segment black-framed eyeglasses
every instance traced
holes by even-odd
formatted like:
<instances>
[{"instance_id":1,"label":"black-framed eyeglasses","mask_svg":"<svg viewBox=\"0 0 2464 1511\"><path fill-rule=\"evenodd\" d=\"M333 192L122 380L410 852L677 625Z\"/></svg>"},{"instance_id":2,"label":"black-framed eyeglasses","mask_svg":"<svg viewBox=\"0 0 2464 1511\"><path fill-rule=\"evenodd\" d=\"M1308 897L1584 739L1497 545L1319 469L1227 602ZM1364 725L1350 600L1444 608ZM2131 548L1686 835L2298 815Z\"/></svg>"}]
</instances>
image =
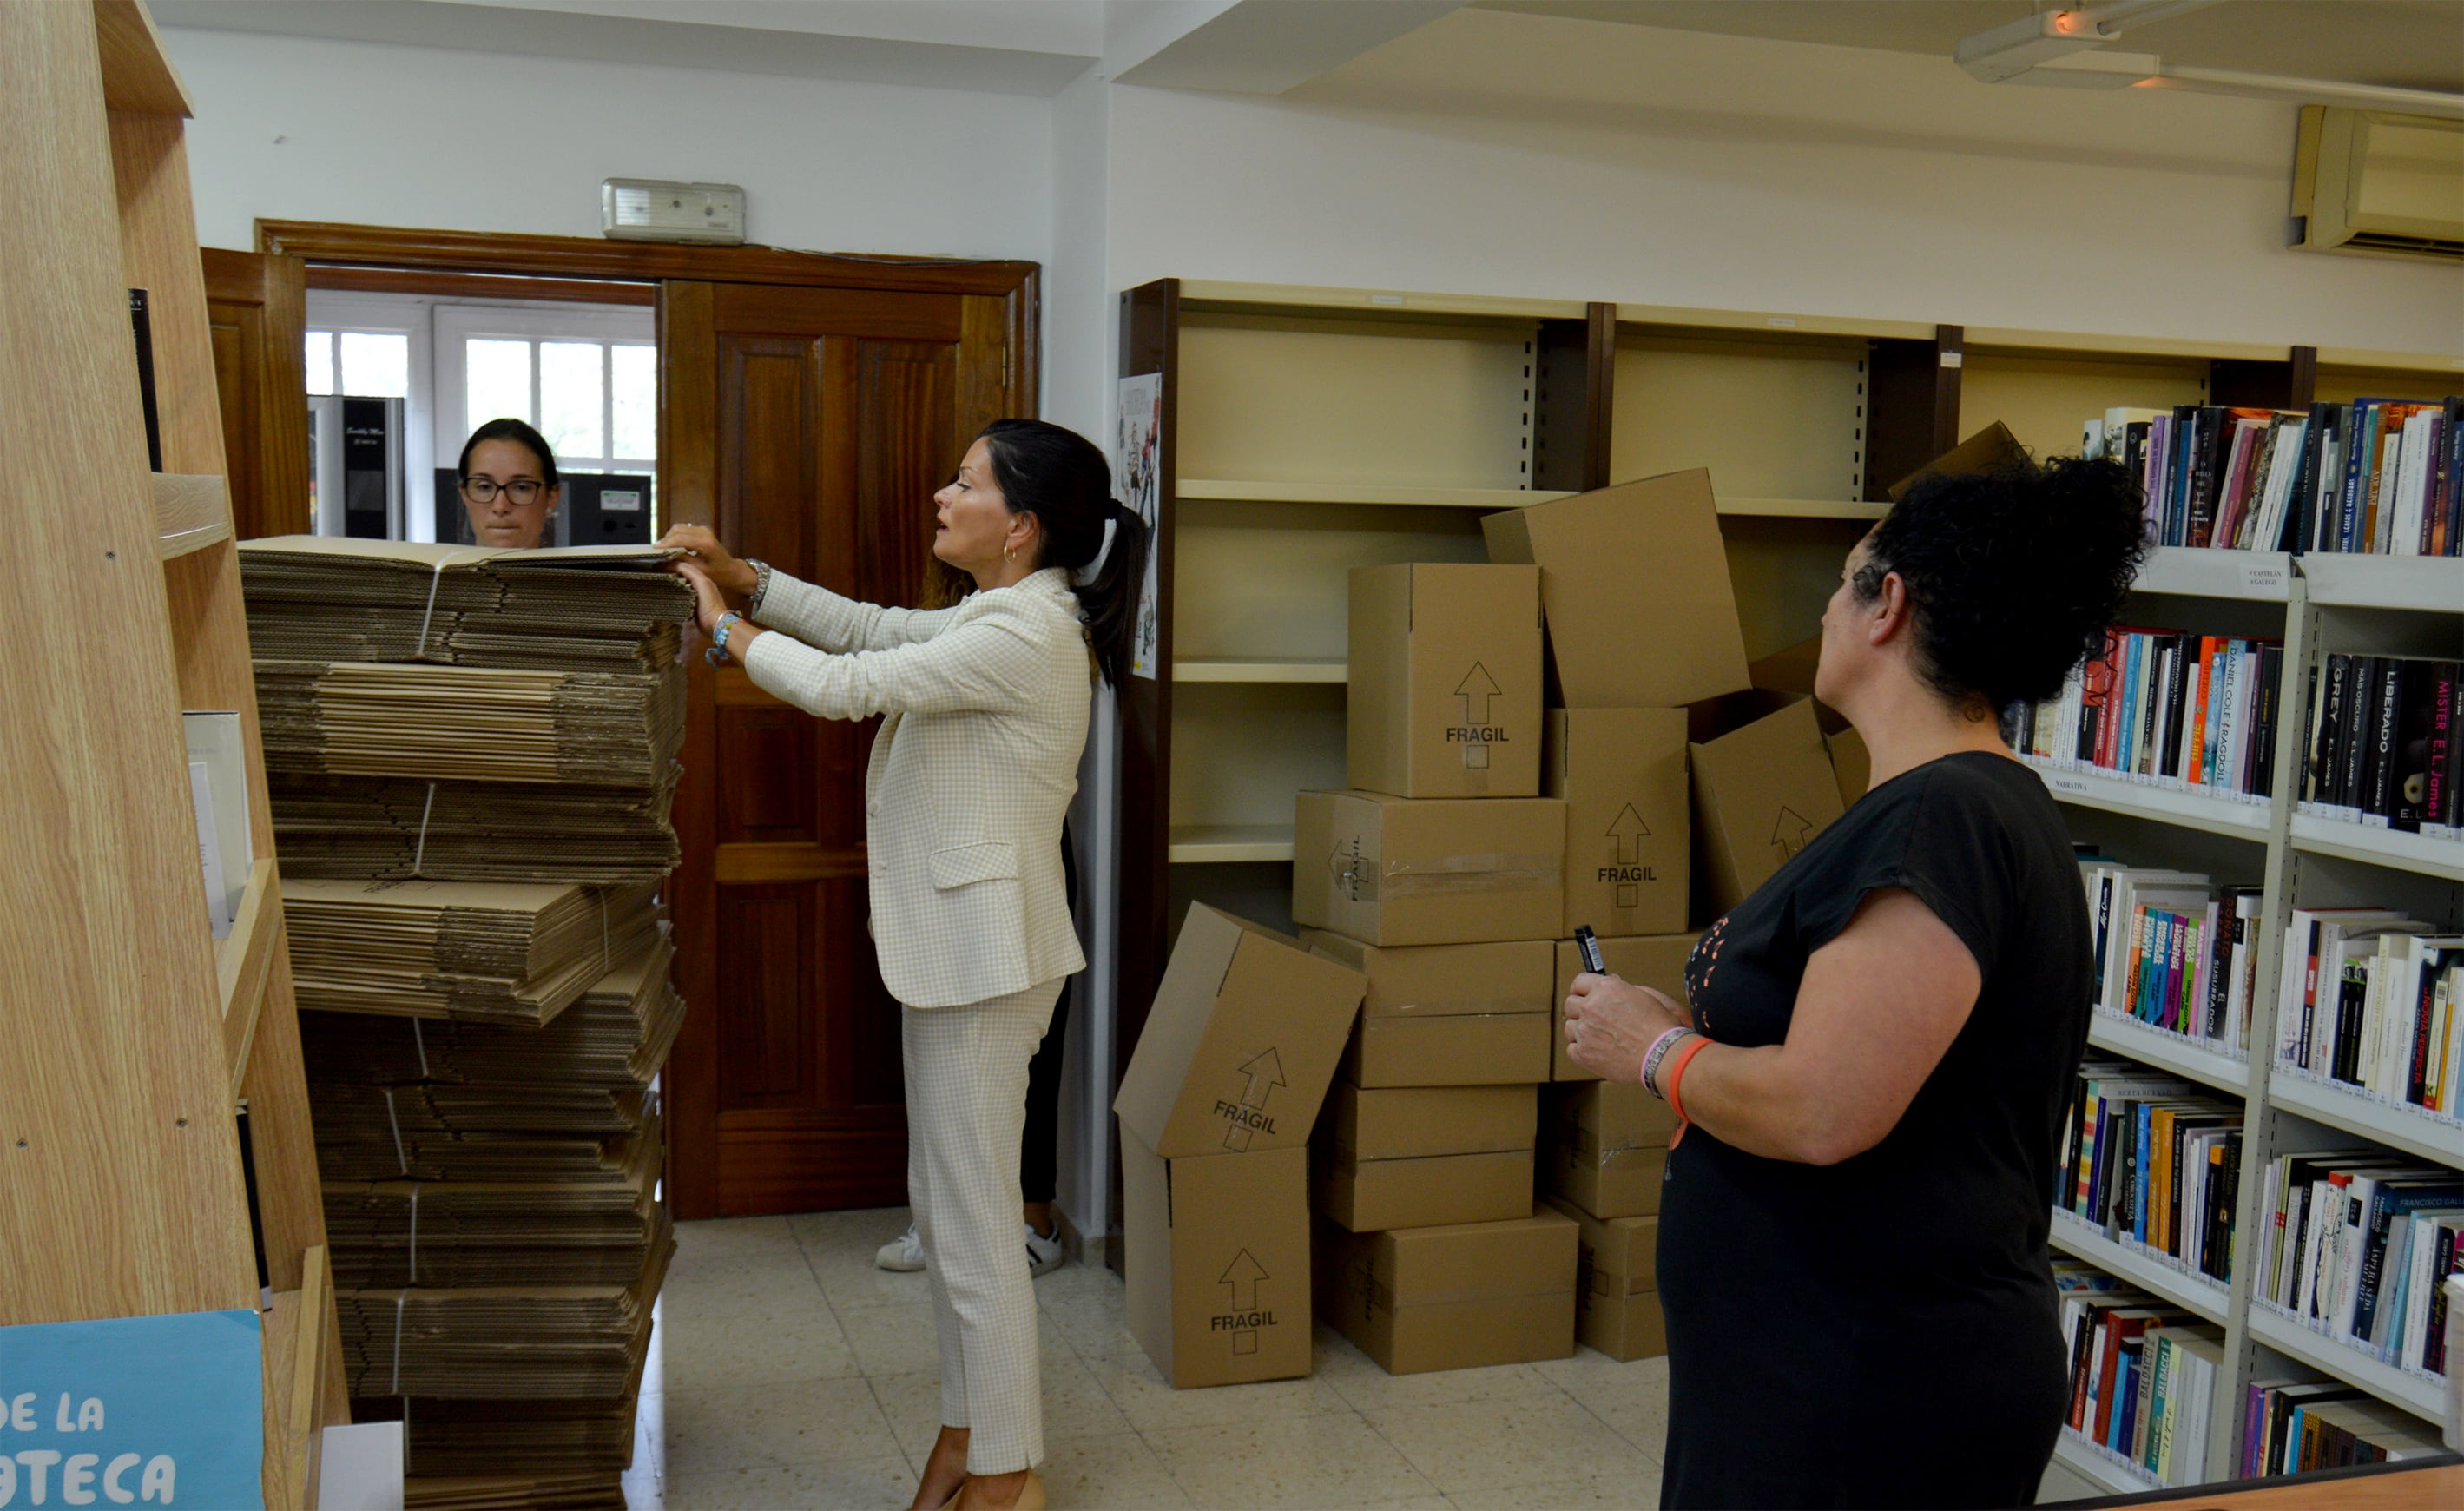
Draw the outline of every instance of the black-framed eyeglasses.
<instances>
[{"instance_id":1,"label":"black-framed eyeglasses","mask_svg":"<svg viewBox=\"0 0 2464 1511\"><path fill-rule=\"evenodd\" d=\"M493 478L482 476L466 478L461 480L461 493L470 501L484 505L493 501L501 490L516 506L526 506L536 500L546 485L535 478L519 478L501 484Z\"/></svg>"}]
</instances>

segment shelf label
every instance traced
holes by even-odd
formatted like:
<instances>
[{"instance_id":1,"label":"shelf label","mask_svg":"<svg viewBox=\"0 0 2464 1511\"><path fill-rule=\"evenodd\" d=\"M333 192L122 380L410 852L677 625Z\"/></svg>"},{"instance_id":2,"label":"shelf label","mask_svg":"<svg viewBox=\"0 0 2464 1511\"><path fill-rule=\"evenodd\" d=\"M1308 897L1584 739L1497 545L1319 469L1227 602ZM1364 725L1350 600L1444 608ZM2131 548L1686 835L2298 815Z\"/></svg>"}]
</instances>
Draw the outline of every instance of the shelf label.
<instances>
[{"instance_id":1,"label":"shelf label","mask_svg":"<svg viewBox=\"0 0 2464 1511\"><path fill-rule=\"evenodd\" d=\"M0 1506L101 1502L261 1508L264 1442L261 1318L244 1309L0 1327Z\"/></svg>"},{"instance_id":2,"label":"shelf label","mask_svg":"<svg viewBox=\"0 0 2464 1511\"><path fill-rule=\"evenodd\" d=\"M2043 772L2043 777L2048 787L2057 791L2083 797L2089 795L2092 789L2088 782L2081 778L2054 772Z\"/></svg>"},{"instance_id":3,"label":"shelf label","mask_svg":"<svg viewBox=\"0 0 2464 1511\"><path fill-rule=\"evenodd\" d=\"M2239 564L2242 591L2247 596L2284 598L2288 593L2289 567L2281 562L2245 561Z\"/></svg>"}]
</instances>

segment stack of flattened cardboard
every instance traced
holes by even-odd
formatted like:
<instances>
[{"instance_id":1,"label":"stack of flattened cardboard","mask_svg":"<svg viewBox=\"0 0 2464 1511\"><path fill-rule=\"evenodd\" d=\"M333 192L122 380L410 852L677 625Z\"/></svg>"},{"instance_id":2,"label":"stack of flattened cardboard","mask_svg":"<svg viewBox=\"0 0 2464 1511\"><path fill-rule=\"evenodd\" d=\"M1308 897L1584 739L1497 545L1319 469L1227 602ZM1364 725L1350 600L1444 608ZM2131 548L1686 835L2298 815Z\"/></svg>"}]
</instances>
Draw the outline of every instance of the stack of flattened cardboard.
<instances>
[{"instance_id":1,"label":"stack of flattened cardboard","mask_svg":"<svg viewBox=\"0 0 2464 1511\"><path fill-rule=\"evenodd\" d=\"M685 707L679 634L693 599L661 552L630 549L525 552L291 539L253 543L242 552L274 803L303 1008L302 1030L355 1418L407 1417L410 1503L528 1506L610 1504L629 1455L654 1301L673 1244L659 1184L663 1140L653 1082L682 1023L655 892L677 849L670 822Z\"/></svg>"},{"instance_id":2,"label":"stack of flattened cardboard","mask_svg":"<svg viewBox=\"0 0 2464 1511\"><path fill-rule=\"evenodd\" d=\"M285 901L300 1006L327 1011L533 1024L548 1023L616 967L654 945L660 927L654 887L646 883L618 888L542 884L307 879L286 888Z\"/></svg>"},{"instance_id":3,"label":"stack of flattened cardboard","mask_svg":"<svg viewBox=\"0 0 2464 1511\"><path fill-rule=\"evenodd\" d=\"M1304 951L1295 941L1199 903L1191 906L1113 1105L1122 1130L1125 1264L1129 1330L1174 1387L1209 1386L1307 1375L1312 1368L1308 1141L1361 996L1359 973Z\"/></svg>"},{"instance_id":4,"label":"stack of flattened cardboard","mask_svg":"<svg viewBox=\"0 0 2464 1511\"><path fill-rule=\"evenodd\" d=\"M255 678L269 775L349 775L650 788L663 781L683 739L683 680L658 673L614 673L361 662L281 662L258 659Z\"/></svg>"},{"instance_id":5,"label":"stack of flattened cardboard","mask_svg":"<svg viewBox=\"0 0 2464 1511\"><path fill-rule=\"evenodd\" d=\"M539 1028L322 1013L302 1019L303 1049L309 1081L401 1085L421 1082L533 1084L552 1078L567 1085L647 1088L664 1062L682 1026L684 1007L668 975L674 950L663 935L593 984L574 1005Z\"/></svg>"},{"instance_id":6,"label":"stack of flattened cardboard","mask_svg":"<svg viewBox=\"0 0 2464 1511\"><path fill-rule=\"evenodd\" d=\"M620 1399L637 1389L652 1319L652 1305L674 1244L664 1233L646 1266L627 1284L584 1286L510 1285L335 1291L346 1370L354 1395L484 1397L507 1400Z\"/></svg>"},{"instance_id":7,"label":"stack of flattened cardboard","mask_svg":"<svg viewBox=\"0 0 2464 1511\"><path fill-rule=\"evenodd\" d=\"M656 670L674 661L680 625L692 616L693 598L682 581L662 569L677 553L653 547L605 546L532 551L291 535L245 542L239 549L253 654L269 660L400 662L419 660L488 666Z\"/></svg>"},{"instance_id":8,"label":"stack of flattened cardboard","mask_svg":"<svg viewBox=\"0 0 2464 1511\"><path fill-rule=\"evenodd\" d=\"M296 878L423 878L439 880L509 881L569 880L604 884L656 880L673 869L681 854L671 824L676 769L647 789L343 777L288 777L275 793L275 827L286 882Z\"/></svg>"}]
</instances>

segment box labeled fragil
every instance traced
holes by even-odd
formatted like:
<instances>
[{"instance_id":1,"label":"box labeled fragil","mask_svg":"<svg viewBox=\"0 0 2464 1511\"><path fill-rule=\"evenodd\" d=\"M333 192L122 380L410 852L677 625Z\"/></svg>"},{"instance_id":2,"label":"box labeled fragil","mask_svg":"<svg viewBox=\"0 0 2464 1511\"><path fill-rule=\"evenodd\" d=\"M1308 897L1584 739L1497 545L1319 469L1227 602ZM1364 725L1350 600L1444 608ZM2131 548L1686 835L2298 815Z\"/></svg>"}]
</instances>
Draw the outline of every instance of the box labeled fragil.
<instances>
[{"instance_id":1,"label":"box labeled fragil","mask_svg":"<svg viewBox=\"0 0 2464 1511\"><path fill-rule=\"evenodd\" d=\"M1347 781L1353 788L1418 798L1533 796L1539 794L1541 654L1538 569L1534 567L1466 564L1405 564L1355 568L1351 572Z\"/></svg>"},{"instance_id":2,"label":"box labeled fragil","mask_svg":"<svg viewBox=\"0 0 2464 1511\"><path fill-rule=\"evenodd\" d=\"M1367 791L1303 791L1296 802L1292 916L1297 923L1383 946L1536 940L1552 936L1563 914L1564 803L1539 797L1463 800L1409 799Z\"/></svg>"},{"instance_id":3,"label":"box labeled fragil","mask_svg":"<svg viewBox=\"0 0 2464 1511\"><path fill-rule=\"evenodd\" d=\"M1603 1220L1658 1213L1674 1114L1640 1086L1594 1081L1545 1087L1537 1167L1540 1191Z\"/></svg>"},{"instance_id":4,"label":"box labeled fragil","mask_svg":"<svg viewBox=\"0 0 2464 1511\"><path fill-rule=\"evenodd\" d=\"M1869 789L1871 768L1870 753L1861 737L1852 725L1825 733L1825 743L1832 762L1843 810L1852 806Z\"/></svg>"},{"instance_id":5,"label":"box labeled fragil","mask_svg":"<svg viewBox=\"0 0 2464 1511\"><path fill-rule=\"evenodd\" d=\"M1800 698L1750 722L1690 746L1697 858L1710 911L1725 915L1773 875L1844 811L1839 784L1811 700Z\"/></svg>"},{"instance_id":6,"label":"box labeled fragil","mask_svg":"<svg viewBox=\"0 0 2464 1511\"><path fill-rule=\"evenodd\" d=\"M1112 1107L1125 1126L1164 1158L1300 1147L1306 1144L1345 1046L1365 983L1359 972L1303 949L1299 942L1200 903L1192 903Z\"/></svg>"},{"instance_id":7,"label":"box labeled fragil","mask_svg":"<svg viewBox=\"0 0 2464 1511\"><path fill-rule=\"evenodd\" d=\"M1523 1150L1385 1160L1345 1160L1328 1144L1321 1144L1312 1151L1314 1206L1319 1212L1350 1232L1367 1232L1454 1223L1500 1221L1529 1211L1532 1189L1533 1153Z\"/></svg>"},{"instance_id":8,"label":"box labeled fragil","mask_svg":"<svg viewBox=\"0 0 2464 1511\"><path fill-rule=\"evenodd\" d=\"M1555 944L1552 939L1390 947L1373 944L1324 929L1303 928L1300 939L1309 949L1362 973L1366 982L1360 1010L1365 1017L1428 1017L1541 1012L1549 1010Z\"/></svg>"},{"instance_id":9,"label":"box labeled fragil","mask_svg":"<svg viewBox=\"0 0 2464 1511\"><path fill-rule=\"evenodd\" d=\"M1551 1016L1528 1013L1360 1018L1339 1064L1343 1079L1365 1088L1458 1087L1515 1083L1535 1084L1549 1078Z\"/></svg>"},{"instance_id":10,"label":"box labeled fragil","mask_svg":"<svg viewBox=\"0 0 2464 1511\"><path fill-rule=\"evenodd\" d=\"M1289 1148L1165 1159L1125 1127L1121 1144L1127 1322L1131 1332L1171 1385L1180 1389L1305 1376L1312 1369L1307 1149Z\"/></svg>"},{"instance_id":11,"label":"box labeled fragil","mask_svg":"<svg viewBox=\"0 0 2464 1511\"><path fill-rule=\"evenodd\" d=\"M1490 562L1538 566L1549 661L1559 703L1568 707L1675 707L1748 687L1747 656L1709 475L1696 468L1483 517Z\"/></svg>"},{"instance_id":12,"label":"box labeled fragil","mask_svg":"<svg viewBox=\"0 0 2464 1511\"><path fill-rule=\"evenodd\" d=\"M1543 792L1567 801L1566 900L1560 938L1586 924L1601 937L1676 933L1688 922L1690 844L1686 767L1687 722L1683 709L1549 709L1544 718Z\"/></svg>"},{"instance_id":13,"label":"box labeled fragil","mask_svg":"<svg viewBox=\"0 0 2464 1511\"><path fill-rule=\"evenodd\" d=\"M1548 1204L1578 1226L1577 1297L1577 1333L1582 1342L1622 1363L1665 1352L1665 1330L1656 1287L1657 1215L1600 1220L1558 1198Z\"/></svg>"},{"instance_id":14,"label":"box labeled fragil","mask_svg":"<svg viewBox=\"0 0 2464 1511\"><path fill-rule=\"evenodd\" d=\"M1572 1220L1544 1207L1527 1215L1501 1221L1355 1233L1320 1227L1317 1259L1319 1309L1328 1321L1392 1374L1401 1374L1565 1358L1573 1353L1578 1235Z\"/></svg>"},{"instance_id":15,"label":"box labeled fragil","mask_svg":"<svg viewBox=\"0 0 2464 1511\"><path fill-rule=\"evenodd\" d=\"M1320 1132L1320 1142L1333 1159L1344 1162L1527 1150L1536 1145L1539 1087L1532 1085L1366 1088L1338 1080L1330 1098Z\"/></svg>"},{"instance_id":16,"label":"box labeled fragil","mask_svg":"<svg viewBox=\"0 0 2464 1511\"><path fill-rule=\"evenodd\" d=\"M1631 983L1658 989L1682 1006L1689 1001L1683 971L1700 933L1600 940L1603 961L1610 972ZM1576 975L1584 969L1577 944L1570 939L1555 945L1555 980L1551 1002L1551 1079L1558 1081L1596 1081L1597 1074L1573 1059L1565 1045L1565 1002Z\"/></svg>"}]
</instances>

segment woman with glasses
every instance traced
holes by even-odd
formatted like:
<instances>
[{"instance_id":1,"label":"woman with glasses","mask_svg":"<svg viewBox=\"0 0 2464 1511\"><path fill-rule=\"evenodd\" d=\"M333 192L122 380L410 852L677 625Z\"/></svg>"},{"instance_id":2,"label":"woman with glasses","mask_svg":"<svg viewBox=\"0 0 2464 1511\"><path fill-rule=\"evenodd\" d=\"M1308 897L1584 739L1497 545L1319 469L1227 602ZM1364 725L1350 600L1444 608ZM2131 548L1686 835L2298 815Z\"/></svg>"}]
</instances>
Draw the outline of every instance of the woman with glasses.
<instances>
[{"instance_id":1,"label":"woman with glasses","mask_svg":"<svg viewBox=\"0 0 2464 1511\"><path fill-rule=\"evenodd\" d=\"M459 488L474 542L481 546L530 549L545 543L562 491L553 452L537 430L517 418L497 418L476 428L466 442L458 463Z\"/></svg>"}]
</instances>

